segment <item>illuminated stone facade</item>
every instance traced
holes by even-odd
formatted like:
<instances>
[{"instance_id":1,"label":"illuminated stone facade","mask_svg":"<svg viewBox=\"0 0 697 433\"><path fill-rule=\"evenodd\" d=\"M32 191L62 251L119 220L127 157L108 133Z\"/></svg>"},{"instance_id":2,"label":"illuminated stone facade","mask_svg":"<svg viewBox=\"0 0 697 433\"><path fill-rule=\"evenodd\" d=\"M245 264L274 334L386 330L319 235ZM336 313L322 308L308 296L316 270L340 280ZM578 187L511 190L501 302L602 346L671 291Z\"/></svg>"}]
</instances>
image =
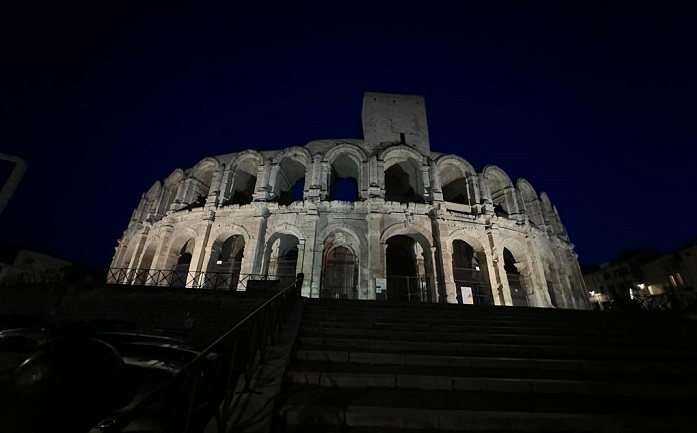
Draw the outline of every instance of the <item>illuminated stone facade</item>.
<instances>
[{"instance_id":1,"label":"illuminated stone facade","mask_svg":"<svg viewBox=\"0 0 697 433\"><path fill-rule=\"evenodd\" d=\"M144 195L118 245L112 263L113 269L174 271L188 274L187 287L208 287L214 274L288 275L301 272L305 275L303 295L313 297L410 300L587 309L589 306L576 256L556 210L545 193L537 194L529 182L521 178L514 184L503 170L490 164L479 171L459 155L431 152L423 97L365 93L362 114L364 139L317 140L303 146L271 151L250 150L204 158L193 168L175 171L163 181L156 182ZM142 272L141 284L163 284Z\"/></svg>"}]
</instances>

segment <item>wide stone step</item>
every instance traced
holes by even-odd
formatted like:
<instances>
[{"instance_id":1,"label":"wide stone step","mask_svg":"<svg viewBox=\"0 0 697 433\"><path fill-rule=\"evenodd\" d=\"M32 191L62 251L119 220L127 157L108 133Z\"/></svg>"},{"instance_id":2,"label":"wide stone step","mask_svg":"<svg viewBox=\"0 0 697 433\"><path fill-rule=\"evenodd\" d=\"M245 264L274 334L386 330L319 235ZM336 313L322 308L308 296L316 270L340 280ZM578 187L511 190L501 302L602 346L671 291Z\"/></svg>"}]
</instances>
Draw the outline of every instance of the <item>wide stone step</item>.
<instances>
[{"instance_id":1,"label":"wide stone step","mask_svg":"<svg viewBox=\"0 0 697 433\"><path fill-rule=\"evenodd\" d=\"M578 359L557 359L481 356L406 353L396 352L371 352L332 350L320 348L303 347L296 350L295 359L299 361L315 361L320 362L351 363L363 365L410 365L422 368L435 367L447 367L473 370L490 369L494 375L497 370L510 370L519 371L531 370L554 374L558 372L584 372L589 375L615 375L624 376L638 374L661 377L670 376L694 376L697 372L692 363L681 361L670 361L662 360L650 361L638 359L614 361Z\"/></svg>"},{"instance_id":2,"label":"wide stone step","mask_svg":"<svg viewBox=\"0 0 697 433\"><path fill-rule=\"evenodd\" d=\"M367 371L361 372L346 368L340 370L322 371L294 368L287 373L287 381L293 384L340 388L359 388L370 387L410 389L470 391L546 394L569 394L624 397L628 396L652 398L671 396L696 397L697 393L694 382L649 382L646 377L633 381L606 381L582 379L576 380L559 378L551 379L528 377L501 377L467 376L439 371L429 374L394 366L391 371Z\"/></svg>"},{"instance_id":3,"label":"wide stone step","mask_svg":"<svg viewBox=\"0 0 697 433\"><path fill-rule=\"evenodd\" d=\"M476 365L460 366L440 365L373 363L345 361L309 360L300 360L296 357L290 364L289 369L297 372L320 373L351 373L413 375L423 375L455 377L474 377L520 379L567 380L607 382L618 382L675 383L697 385L697 373L691 364L685 362L677 368L667 363L646 363L642 364L619 362L613 364L613 371L601 371L579 368L548 368L549 363L541 362L536 366L535 360L528 360L528 365L522 363L518 364L509 363L507 367L501 366L491 367L489 363L481 362ZM575 367L583 367L583 363L579 362Z\"/></svg>"},{"instance_id":4,"label":"wide stone step","mask_svg":"<svg viewBox=\"0 0 697 433\"><path fill-rule=\"evenodd\" d=\"M389 329L316 327L302 326L301 335L309 337L340 338L357 338L380 339L408 341L486 342L494 340L501 344L538 344L547 345L572 344L582 346L603 346L608 345L616 348L625 347L646 347L650 345L657 350L659 346L668 350L677 350L682 353L689 348L682 344L673 343L666 339L652 339L640 337L631 338L616 336L561 335L529 334L521 334L509 333L504 329L496 333L492 332L467 332Z\"/></svg>"},{"instance_id":5,"label":"wide stone step","mask_svg":"<svg viewBox=\"0 0 697 433\"><path fill-rule=\"evenodd\" d=\"M587 326L561 327L556 324L533 324L522 321L486 323L470 320L448 321L429 319L416 321L412 319L396 318L378 318L371 320L349 321L334 317L319 319L305 316L302 323L303 328L375 329L403 331L421 331L471 333L484 334L490 335L504 332L517 335L545 335L582 336L592 338L627 338L628 334L626 326L615 326L611 328ZM654 328L651 333L630 333L632 339L648 342L658 342L668 340L672 340L685 342L685 337L690 335L685 328L680 332L671 334L667 337L663 330ZM694 347L697 343L687 342Z\"/></svg>"},{"instance_id":6,"label":"wide stone step","mask_svg":"<svg viewBox=\"0 0 697 433\"><path fill-rule=\"evenodd\" d=\"M633 335L639 337L654 337L661 335L668 339L675 339L696 334L697 330L692 323L684 326L662 323L646 324L632 321L606 324L598 323L588 320L578 322L562 321L555 321L542 318L538 320L531 320L527 318L513 317L505 319L496 317L489 317L475 318L471 317L463 318L459 317L455 318L440 317L433 313L425 317L393 316L347 316L331 314L308 314L304 316L303 326L311 326L321 322L342 322L346 324L355 324L359 327L364 327L366 323L403 323L418 327L442 327L463 328L475 326L484 327L501 327L521 329L535 329L548 330L558 333L570 332L576 334L581 333L587 335Z\"/></svg>"},{"instance_id":7,"label":"wide stone step","mask_svg":"<svg viewBox=\"0 0 697 433\"><path fill-rule=\"evenodd\" d=\"M311 346L329 349L344 349L354 351L404 351L412 353L430 353L519 357L536 357L560 359L631 359L638 356L644 359L664 359L683 358L692 352L679 349L664 350L654 347L633 347L591 346L523 344L475 343L466 342L410 341L352 338L332 338L299 336L298 341L300 347Z\"/></svg>"},{"instance_id":8,"label":"wide stone step","mask_svg":"<svg viewBox=\"0 0 697 433\"><path fill-rule=\"evenodd\" d=\"M521 393L514 398L508 393L470 391L466 392L416 389L374 388L341 389L311 386L293 386L288 389L279 413L288 425L311 425L413 429L428 429L501 432L535 431L566 432L576 431L599 432L656 431L688 431L697 419L688 408L673 409L670 417L660 416L662 410L673 408L680 400L674 397L661 398L647 411L645 398L628 397L621 399L591 395L569 395L562 398L558 395Z\"/></svg>"}]
</instances>

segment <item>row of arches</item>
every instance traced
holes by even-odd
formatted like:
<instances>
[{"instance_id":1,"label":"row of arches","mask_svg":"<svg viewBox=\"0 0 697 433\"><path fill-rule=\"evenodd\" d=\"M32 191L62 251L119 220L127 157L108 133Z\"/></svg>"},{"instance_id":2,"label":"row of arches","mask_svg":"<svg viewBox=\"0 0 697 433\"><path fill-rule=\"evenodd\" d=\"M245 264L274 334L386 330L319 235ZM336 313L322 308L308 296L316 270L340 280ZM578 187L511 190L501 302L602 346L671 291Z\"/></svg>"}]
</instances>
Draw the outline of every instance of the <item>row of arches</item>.
<instances>
[{"instance_id":1,"label":"row of arches","mask_svg":"<svg viewBox=\"0 0 697 433\"><path fill-rule=\"evenodd\" d=\"M197 245L195 236L178 237L169 247L161 263L168 276L166 280L158 280L153 272L158 242L154 239L145 246L141 259L132 263L138 270L132 284L151 285L164 284L170 286L227 289L238 289L241 275L254 269L249 263L254 257L246 254L247 244L243 235L227 233L216 238L211 244L210 253L201 273L197 273L193 259ZM389 235L384 244L384 286L376 288L375 299L404 301L433 302L445 295L434 277L437 273L428 242L418 233ZM492 284L493 278L490 259L480 246L461 239L455 239L450 242L447 258L451 266L445 268L449 274L442 276L455 286L455 302L463 304L488 305L507 303L496 297L501 295ZM359 291L367 282L361 279L361 255L354 243L341 233L332 233L324 240L317 296L322 298L343 299L356 299L361 297ZM311 279L311 270L303 269L299 237L285 232L279 232L271 236L265 244L261 268L253 271L263 275L291 279L299 272L307 272ZM531 277L509 248L503 247L503 269L510 292L510 304L517 306L535 305L530 299L534 289ZM556 293L561 289L551 276L556 274L555 265L546 260L544 270L549 298L554 306L558 305Z\"/></svg>"},{"instance_id":2,"label":"row of arches","mask_svg":"<svg viewBox=\"0 0 697 433\"><path fill-rule=\"evenodd\" d=\"M503 170L495 166L487 166L480 174L464 159L455 155L442 155L432 160L405 146L395 146L388 148L375 158L369 158L359 146L345 143L334 147L322 155L311 156L306 148L297 147L286 149L266 161L259 152L249 150L239 153L226 163L219 163L215 158L206 158L186 173L176 169L164 182L156 182L145 195L134 215L135 220L159 219L168 211L178 211L200 207L212 202L215 206L244 205L256 200L277 202L281 205L287 205L304 199L313 194L325 200L361 201L372 195L382 195L386 201L423 203L442 200L448 202L467 205L490 204L499 216L526 215L531 224L562 234L564 230L554 207L545 193L538 195L527 180L521 179L514 185Z\"/></svg>"}]
</instances>

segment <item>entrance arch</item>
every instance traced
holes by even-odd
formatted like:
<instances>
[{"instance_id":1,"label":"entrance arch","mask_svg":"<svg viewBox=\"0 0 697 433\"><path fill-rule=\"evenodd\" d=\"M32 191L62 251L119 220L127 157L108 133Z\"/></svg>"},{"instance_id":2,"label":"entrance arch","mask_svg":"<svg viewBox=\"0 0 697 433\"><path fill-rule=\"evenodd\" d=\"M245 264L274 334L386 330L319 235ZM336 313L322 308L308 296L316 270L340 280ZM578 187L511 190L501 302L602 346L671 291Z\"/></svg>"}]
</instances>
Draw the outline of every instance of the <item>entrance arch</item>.
<instances>
[{"instance_id":1,"label":"entrance arch","mask_svg":"<svg viewBox=\"0 0 697 433\"><path fill-rule=\"evenodd\" d=\"M511 298L513 306L529 306L526 289L526 282L524 277L518 268L520 264L515 258L508 248L504 248L503 252L504 260L504 267L511 294Z\"/></svg>"},{"instance_id":2,"label":"entrance arch","mask_svg":"<svg viewBox=\"0 0 697 433\"><path fill-rule=\"evenodd\" d=\"M175 287L186 287L186 285L190 267L194 245L194 239L190 239L184 243L178 254L178 257L173 269L172 280L170 286Z\"/></svg>"},{"instance_id":3,"label":"entrance arch","mask_svg":"<svg viewBox=\"0 0 697 433\"><path fill-rule=\"evenodd\" d=\"M326 251L324 259L322 278L320 293L320 298L345 299L357 299L358 295L357 286L357 266L355 255L349 248L342 246L336 246Z\"/></svg>"},{"instance_id":4,"label":"entrance arch","mask_svg":"<svg viewBox=\"0 0 697 433\"><path fill-rule=\"evenodd\" d=\"M452 244L453 249L452 256L453 279L456 287L456 295L458 303L466 304L493 305L494 303L487 273L488 268L486 261L486 255L482 252L478 252L467 242L459 239L455 239Z\"/></svg>"},{"instance_id":5,"label":"entrance arch","mask_svg":"<svg viewBox=\"0 0 697 433\"><path fill-rule=\"evenodd\" d=\"M263 273L268 276L285 277L295 277L297 273L298 249L299 241L298 237L292 234L282 233L276 233L268 242L265 254L266 266Z\"/></svg>"},{"instance_id":6,"label":"entrance arch","mask_svg":"<svg viewBox=\"0 0 697 433\"><path fill-rule=\"evenodd\" d=\"M205 287L219 289L236 289L239 281L245 245L244 237L241 235L234 234L224 238L219 238L213 244L207 269Z\"/></svg>"},{"instance_id":7,"label":"entrance arch","mask_svg":"<svg viewBox=\"0 0 697 433\"><path fill-rule=\"evenodd\" d=\"M431 293L430 279L426 276L431 263L424 259L424 250L421 244L408 235L395 235L387 239L386 246L386 269L387 289L386 300L427 302L431 300L430 291Z\"/></svg>"}]
</instances>

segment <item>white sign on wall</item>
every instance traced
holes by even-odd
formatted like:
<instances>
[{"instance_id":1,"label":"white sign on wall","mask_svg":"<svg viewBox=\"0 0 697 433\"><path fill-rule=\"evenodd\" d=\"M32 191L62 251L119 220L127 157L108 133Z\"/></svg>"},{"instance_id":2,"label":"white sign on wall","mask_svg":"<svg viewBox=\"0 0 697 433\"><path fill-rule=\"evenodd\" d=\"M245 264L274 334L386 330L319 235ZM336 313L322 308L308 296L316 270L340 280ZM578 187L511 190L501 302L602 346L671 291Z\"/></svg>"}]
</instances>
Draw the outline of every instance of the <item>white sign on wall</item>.
<instances>
[{"instance_id":1,"label":"white sign on wall","mask_svg":"<svg viewBox=\"0 0 697 433\"><path fill-rule=\"evenodd\" d=\"M384 290L386 293L386 278L376 278L375 289L376 287L376 294L382 293Z\"/></svg>"},{"instance_id":2,"label":"white sign on wall","mask_svg":"<svg viewBox=\"0 0 697 433\"><path fill-rule=\"evenodd\" d=\"M460 287L463 304L473 304L473 297L472 288L470 287L463 286L461 287Z\"/></svg>"}]
</instances>

